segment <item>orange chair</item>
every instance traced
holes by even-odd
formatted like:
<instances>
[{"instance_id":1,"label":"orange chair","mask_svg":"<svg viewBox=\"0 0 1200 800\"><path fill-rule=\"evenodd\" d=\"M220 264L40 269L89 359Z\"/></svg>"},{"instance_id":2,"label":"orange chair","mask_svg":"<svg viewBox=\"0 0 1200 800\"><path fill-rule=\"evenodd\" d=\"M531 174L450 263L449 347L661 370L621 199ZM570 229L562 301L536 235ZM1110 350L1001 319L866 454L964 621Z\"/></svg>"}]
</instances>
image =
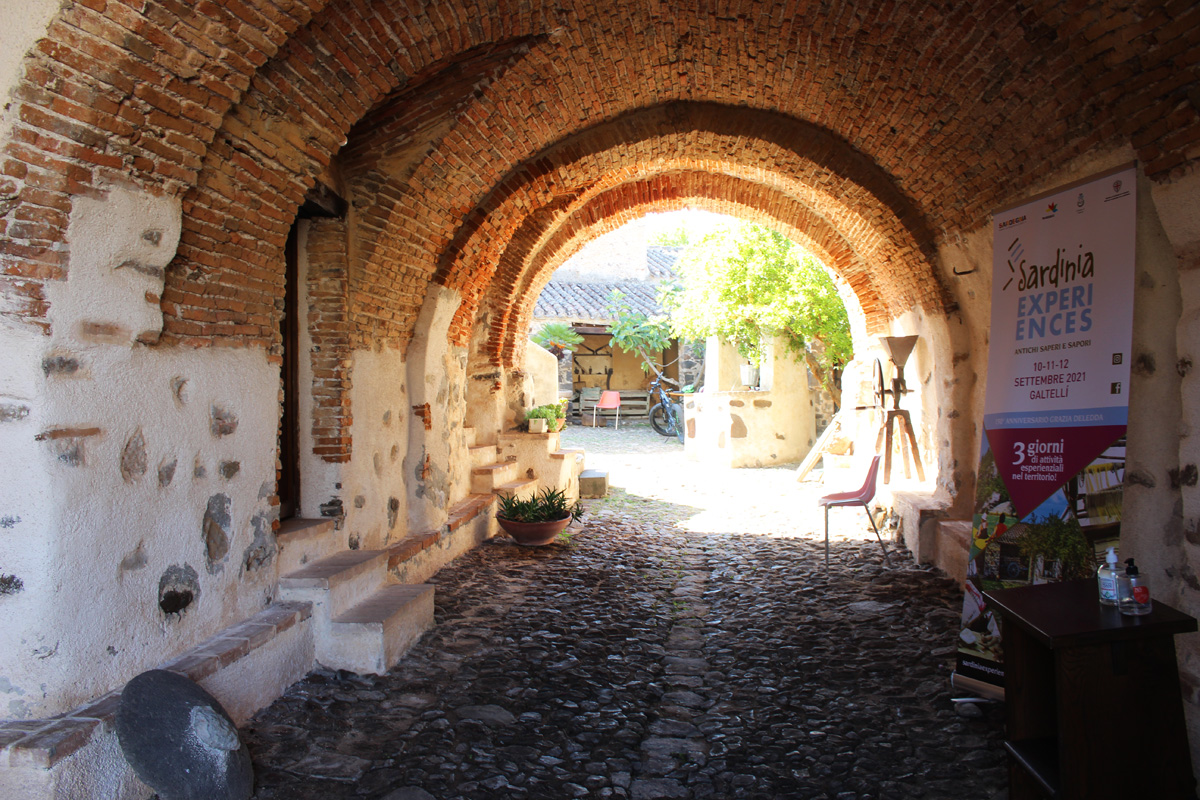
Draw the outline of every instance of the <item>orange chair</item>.
<instances>
[{"instance_id":1,"label":"orange chair","mask_svg":"<svg viewBox=\"0 0 1200 800\"><path fill-rule=\"evenodd\" d=\"M886 563L890 563L888 559L889 553L876 525L868 505L873 498L875 491L879 464L881 456L875 455L872 460L863 486L856 491L836 493L822 496L817 503L825 509L825 561L827 569L829 558L829 508L834 507L840 507L860 505L866 510L868 518L880 544L883 549Z\"/></svg>"},{"instance_id":2,"label":"orange chair","mask_svg":"<svg viewBox=\"0 0 1200 800\"><path fill-rule=\"evenodd\" d=\"M621 403L620 393L617 391L603 391L599 400L593 408L593 428L596 424L596 417L598 409L616 409L616 413L615 428L619 429L619 410Z\"/></svg>"}]
</instances>

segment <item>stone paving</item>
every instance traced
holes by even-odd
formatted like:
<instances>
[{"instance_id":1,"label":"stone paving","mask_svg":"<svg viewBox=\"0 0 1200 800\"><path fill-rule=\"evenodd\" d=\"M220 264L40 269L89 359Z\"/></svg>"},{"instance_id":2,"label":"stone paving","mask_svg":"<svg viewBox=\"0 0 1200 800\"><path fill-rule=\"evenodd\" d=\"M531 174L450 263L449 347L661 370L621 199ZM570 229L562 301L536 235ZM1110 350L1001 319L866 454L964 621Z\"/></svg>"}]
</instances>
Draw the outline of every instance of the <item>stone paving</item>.
<instances>
[{"instance_id":1,"label":"stone paving","mask_svg":"<svg viewBox=\"0 0 1200 800\"><path fill-rule=\"evenodd\" d=\"M934 570L916 566L901 547L888 566L861 513L839 512L831 566L825 570L819 518L806 498L835 488L796 484L791 469L716 471L685 462L679 443L659 437L642 424L601 430L569 429L563 441L588 447L588 467L608 469L615 488L606 500L589 502L590 514L568 543L524 549L500 535L437 574L437 627L386 677L316 671L254 719L244 730L255 763L258 798L422 800L460 798L803 798L807 799L926 798L1001 800L1007 796L1000 706L954 703L948 681L962 595L953 582Z\"/></svg>"}]
</instances>

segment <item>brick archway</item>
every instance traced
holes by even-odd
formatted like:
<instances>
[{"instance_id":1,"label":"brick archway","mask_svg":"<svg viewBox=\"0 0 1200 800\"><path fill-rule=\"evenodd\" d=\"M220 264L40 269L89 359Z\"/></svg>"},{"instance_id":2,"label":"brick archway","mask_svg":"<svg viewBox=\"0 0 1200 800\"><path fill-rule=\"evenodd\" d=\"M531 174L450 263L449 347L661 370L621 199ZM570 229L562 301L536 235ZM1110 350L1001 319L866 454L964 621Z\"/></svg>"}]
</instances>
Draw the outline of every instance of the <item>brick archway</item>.
<instances>
[{"instance_id":1,"label":"brick archway","mask_svg":"<svg viewBox=\"0 0 1200 800\"><path fill-rule=\"evenodd\" d=\"M464 299L451 332L457 343L467 342L481 303L488 304L491 335L485 349L496 363L511 364L536 293L529 295L541 272L562 262L557 253L566 239L625 209L695 198L729 203L743 214L760 215L812 242L858 293L874 329L882 326L887 314L918 306L940 315L953 307L933 265L934 234L916 209L879 168L825 130L781 115L710 104L674 104L632 113L563 140L516 169L468 217L458 236L443 253L435 280L459 291Z\"/></svg>"},{"instance_id":2,"label":"brick archway","mask_svg":"<svg viewBox=\"0 0 1200 800\"><path fill-rule=\"evenodd\" d=\"M867 333L882 332L900 302L917 303L912 297L896 301L896 286L880 281L865 259L827 219L795 200L763 186L729 176L695 172L674 172L624 184L599 195L562 223L546 230L538 229L539 218L532 218L515 236L501 257L495 280L479 306L489 312L489 336L473 359L478 363L493 358L503 367L522 363L526 334L537 298L555 270L591 240L648 213L692 207L758 222L786 233L841 276L852 288L864 313ZM535 217L552 216L557 212L551 207ZM935 311L946 312L948 304L938 306Z\"/></svg>"}]
</instances>

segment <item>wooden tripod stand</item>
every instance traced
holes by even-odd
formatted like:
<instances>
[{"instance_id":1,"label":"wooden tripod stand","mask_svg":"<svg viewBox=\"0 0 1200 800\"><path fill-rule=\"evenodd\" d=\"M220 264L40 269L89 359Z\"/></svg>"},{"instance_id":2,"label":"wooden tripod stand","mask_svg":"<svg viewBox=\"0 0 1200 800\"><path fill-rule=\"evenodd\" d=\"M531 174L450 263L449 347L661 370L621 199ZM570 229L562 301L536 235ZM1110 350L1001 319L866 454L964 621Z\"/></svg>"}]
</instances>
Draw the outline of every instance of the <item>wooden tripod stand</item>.
<instances>
[{"instance_id":1,"label":"wooden tripod stand","mask_svg":"<svg viewBox=\"0 0 1200 800\"><path fill-rule=\"evenodd\" d=\"M886 416L877 437L876 449L878 453L882 443L884 460L883 481L889 484L890 478L894 445L894 429L898 419L902 435L899 442L906 478L911 477L909 465L910 454L919 480L924 481L923 468L912 422L908 410L894 408L886 410Z\"/></svg>"}]
</instances>

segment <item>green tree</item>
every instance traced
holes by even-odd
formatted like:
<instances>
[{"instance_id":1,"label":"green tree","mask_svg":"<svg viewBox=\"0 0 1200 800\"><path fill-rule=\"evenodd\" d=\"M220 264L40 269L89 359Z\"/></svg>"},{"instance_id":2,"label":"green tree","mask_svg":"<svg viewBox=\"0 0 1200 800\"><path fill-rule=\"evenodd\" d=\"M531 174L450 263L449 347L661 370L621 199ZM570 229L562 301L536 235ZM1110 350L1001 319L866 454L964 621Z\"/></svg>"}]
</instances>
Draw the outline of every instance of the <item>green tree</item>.
<instances>
[{"instance_id":1,"label":"green tree","mask_svg":"<svg viewBox=\"0 0 1200 800\"><path fill-rule=\"evenodd\" d=\"M608 298L605 310L613 320L610 329L612 343L631 353L635 353L641 357L643 371L652 371L666 383L678 384L664 375L658 357L671 344L671 326L666 316L651 316L633 308L621 290L613 289Z\"/></svg>"},{"instance_id":2,"label":"green tree","mask_svg":"<svg viewBox=\"0 0 1200 800\"><path fill-rule=\"evenodd\" d=\"M801 359L840 406L840 390L835 379L836 371L853 357L848 315L831 277L817 261L784 236L755 223L736 222L715 229L686 251L677 266L682 284L664 291L659 301L669 312L674 335L691 339L716 335L732 343L740 354L756 365L762 362L766 345L775 334L783 336L791 352Z\"/></svg>"}]
</instances>

